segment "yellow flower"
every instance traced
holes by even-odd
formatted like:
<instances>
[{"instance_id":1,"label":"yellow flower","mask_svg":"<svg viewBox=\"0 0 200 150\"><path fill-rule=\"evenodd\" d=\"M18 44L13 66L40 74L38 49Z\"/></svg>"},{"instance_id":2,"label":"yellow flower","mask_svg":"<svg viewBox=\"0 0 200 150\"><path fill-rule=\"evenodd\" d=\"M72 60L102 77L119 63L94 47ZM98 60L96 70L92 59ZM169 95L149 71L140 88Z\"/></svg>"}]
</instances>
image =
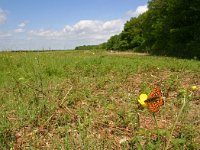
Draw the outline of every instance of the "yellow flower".
<instances>
[{"instance_id":1,"label":"yellow flower","mask_svg":"<svg viewBox=\"0 0 200 150\"><path fill-rule=\"evenodd\" d=\"M141 94L138 100L138 101L143 107L147 107L147 103L146 105L145 100L147 100L148 96L145 94Z\"/></svg>"},{"instance_id":2,"label":"yellow flower","mask_svg":"<svg viewBox=\"0 0 200 150\"><path fill-rule=\"evenodd\" d=\"M193 91L197 90L197 87L195 86L191 86L191 88Z\"/></svg>"}]
</instances>

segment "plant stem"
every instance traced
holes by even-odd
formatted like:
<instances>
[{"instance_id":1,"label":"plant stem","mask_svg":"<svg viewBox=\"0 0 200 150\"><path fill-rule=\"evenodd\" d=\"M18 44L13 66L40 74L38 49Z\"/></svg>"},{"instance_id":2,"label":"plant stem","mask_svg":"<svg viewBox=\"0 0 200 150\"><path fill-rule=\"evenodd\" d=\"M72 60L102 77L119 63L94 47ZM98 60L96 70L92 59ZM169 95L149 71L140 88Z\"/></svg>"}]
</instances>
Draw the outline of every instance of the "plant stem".
<instances>
[{"instance_id":1,"label":"plant stem","mask_svg":"<svg viewBox=\"0 0 200 150\"><path fill-rule=\"evenodd\" d=\"M138 112L137 114L137 129L141 128L140 127L140 117Z\"/></svg>"},{"instance_id":2,"label":"plant stem","mask_svg":"<svg viewBox=\"0 0 200 150\"><path fill-rule=\"evenodd\" d=\"M157 128L158 130L158 125L155 115L155 113L153 113L153 117Z\"/></svg>"},{"instance_id":3,"label":"plant stem","mask_svg":"<svg viewBox=\"0 0 200 150\"><path fill-rule=\"evenodd\" d=\"M172 130L169 136L169 139L166 145L165 150L167 150L169 146L170 142L172 138L173 132L178 121L178 120L180 117L182 113L186 103L185 96L184 94L183 103L181 109L176 119L174 124L173 125Z\"/></svg>"},{"instance_id":4,"label":"plant stem","mask_svg":"<svg viewBox=\"0 0 200 150\"><path fill-rule=\"evenodd\" d=\"M154 119L155 125L156 123L157 133L157 137L158 135L158 125L155 115L155 113L152 113Z\"/></svg>"}]
</instances>

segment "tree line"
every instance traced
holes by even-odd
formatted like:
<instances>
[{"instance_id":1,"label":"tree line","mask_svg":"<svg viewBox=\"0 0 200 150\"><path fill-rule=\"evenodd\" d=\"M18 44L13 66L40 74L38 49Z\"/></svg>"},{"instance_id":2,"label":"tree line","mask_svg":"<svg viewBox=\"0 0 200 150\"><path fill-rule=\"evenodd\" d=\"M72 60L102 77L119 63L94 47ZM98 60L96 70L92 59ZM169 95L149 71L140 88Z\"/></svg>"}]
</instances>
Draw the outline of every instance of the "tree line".
<instances>
[{"instance_id":1,"label":"tree line","mask_svg":"<svg viewBox=\"0 0 200 150\"><path fill-rule=\"evenodd\" d=\"M106 44L107 43L101 43L103 44L95 45L88 45L78 46L74 49L77 50L100 50L107 49Z\"/></svg>"},{"instance_id":2,"label":"tree line","mask_svg":"<svg viewBox=\"0 0 200 150\"><path fill-rule=\"evenodd\" d=\"M112 36L107 42L99 45L93 45L93 48L98 47L96 48L102 49L122 51L131 50L139 52L147 52L151 54L181 57L188 58L200 58L200 0L152 0L148 2L148 11L144 13L137 17L131 19L125 23L123 31L120 34Z\"/></svg>"}]
</instances>

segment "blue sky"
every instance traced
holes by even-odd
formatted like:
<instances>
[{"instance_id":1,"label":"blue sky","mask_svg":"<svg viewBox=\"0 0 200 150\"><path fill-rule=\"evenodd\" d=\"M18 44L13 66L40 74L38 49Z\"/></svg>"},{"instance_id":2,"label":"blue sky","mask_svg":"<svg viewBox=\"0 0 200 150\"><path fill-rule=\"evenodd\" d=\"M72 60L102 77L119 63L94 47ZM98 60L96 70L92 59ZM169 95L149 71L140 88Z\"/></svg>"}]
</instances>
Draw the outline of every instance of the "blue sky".
<instances>
[{"instance_id":1,"label":"blue sky","mask_svg":"<svg viewBox=\"0 0 200 150\"><path fill-rule=\"evenodd\" d=\"M45 49L71 49L76 47L74 46L93 44L98 44L107 41L110 36L120 33L122 31L124 23L132 17L135 17L147 10L147 0L57 0L59 1L51 0L0 0L0 50L8 50L15 49L13 50Z\"/></svg>"}]
</instances>

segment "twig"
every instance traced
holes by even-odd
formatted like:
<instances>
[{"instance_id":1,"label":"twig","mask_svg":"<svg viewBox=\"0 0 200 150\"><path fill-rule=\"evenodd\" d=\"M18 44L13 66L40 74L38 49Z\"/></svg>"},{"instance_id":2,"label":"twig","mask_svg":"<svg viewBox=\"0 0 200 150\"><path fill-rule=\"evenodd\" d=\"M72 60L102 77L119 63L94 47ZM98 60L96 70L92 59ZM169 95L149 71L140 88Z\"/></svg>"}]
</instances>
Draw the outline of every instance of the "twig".
<instances>
[{"instance_id":1,"label":"twig","mask_svg":"<svg viewBox=\"0 0 200 150\"><path fill-rule=\"evenodd\" d=\"M62 106L68 95L72 89L72 85L62 100L60 104L60 106Z\"/></svg>"},{"instance_id":2,"label":"twig","mask_svg":"<svg viewBox=\"0 0 200 150\"><path fill-rule=\"evenodd\" d=\"M54 112L43 124L43 126L47 124L52 118L55 114Z\"/></svg>"}]
</instances>

